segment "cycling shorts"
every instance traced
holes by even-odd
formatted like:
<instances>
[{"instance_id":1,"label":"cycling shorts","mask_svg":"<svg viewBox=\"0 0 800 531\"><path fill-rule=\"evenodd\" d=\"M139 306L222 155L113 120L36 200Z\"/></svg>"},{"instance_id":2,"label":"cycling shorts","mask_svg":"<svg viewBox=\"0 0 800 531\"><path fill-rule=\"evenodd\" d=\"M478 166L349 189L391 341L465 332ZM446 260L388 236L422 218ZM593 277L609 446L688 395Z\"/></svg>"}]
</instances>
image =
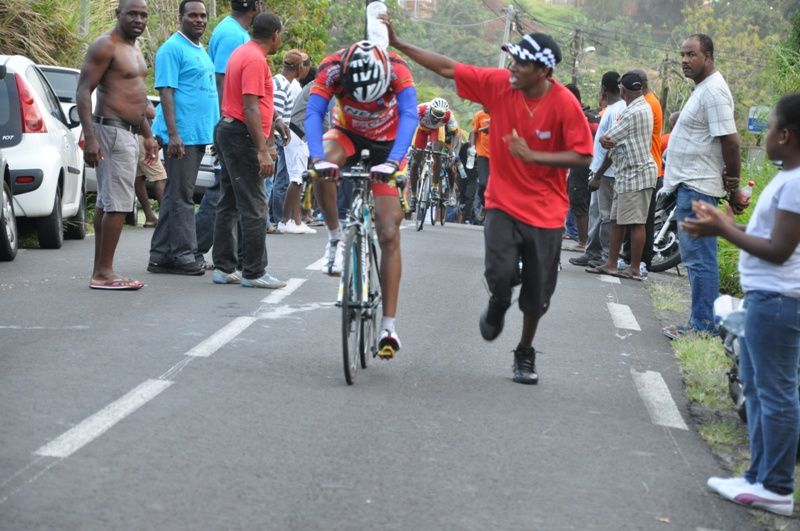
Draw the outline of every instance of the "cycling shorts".
<instances>
[{"instance_id":1,"label":"cycling shorts","mask_svg":"<svg viewBox=\"0 0 800 531\"><path fill-rule=\"evenodd\" d=\"M418 149L423 149L430 143L439 142L443 144L445 140L445 128L441 127L433 130L420 127L418 127L415 133L413 144L414 147Z\"/></svg>"},{"instance_id":2,"label":"cycling shorts","mask_svg":"<svg viewBox=\"0 0 800 531\"><path fill-rule=\"evenodd\" d=\"M369 150L370 155L367 161L369 167L386 162L394 141L375 141L338 127L333 127L324 134L323 141L328 142L335 142L344 148L347 158L344 166L348 167L360 162L360 152L365 149ZM398 190L396 186L374 180L371 187L373 196L398 196Z\"/></svg>"}]
</instances>

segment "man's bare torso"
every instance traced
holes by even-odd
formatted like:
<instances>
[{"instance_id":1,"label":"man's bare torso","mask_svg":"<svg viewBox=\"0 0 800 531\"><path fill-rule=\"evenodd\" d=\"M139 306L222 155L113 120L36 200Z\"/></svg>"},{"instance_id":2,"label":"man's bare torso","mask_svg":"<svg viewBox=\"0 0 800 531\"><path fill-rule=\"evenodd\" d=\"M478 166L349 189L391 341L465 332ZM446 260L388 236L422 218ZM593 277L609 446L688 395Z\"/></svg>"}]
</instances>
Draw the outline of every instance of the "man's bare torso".
<instances>
[{"instance_id":1,"label":"man's bare torso","mask_svg":"<svg viewBox=\"0 0 800 531\"><path fill-rule=\"evenodd\" d=\"M133 45L120 39L112 30L100 39L108 39L114 46L114 55L97 88L97 101L95 109L95 114L103 117L120 119L131 124L140 124L144 118L147 105L147 90L145 82L147 74L147 66L141 51Z\"/></svg>"}]
</instances>

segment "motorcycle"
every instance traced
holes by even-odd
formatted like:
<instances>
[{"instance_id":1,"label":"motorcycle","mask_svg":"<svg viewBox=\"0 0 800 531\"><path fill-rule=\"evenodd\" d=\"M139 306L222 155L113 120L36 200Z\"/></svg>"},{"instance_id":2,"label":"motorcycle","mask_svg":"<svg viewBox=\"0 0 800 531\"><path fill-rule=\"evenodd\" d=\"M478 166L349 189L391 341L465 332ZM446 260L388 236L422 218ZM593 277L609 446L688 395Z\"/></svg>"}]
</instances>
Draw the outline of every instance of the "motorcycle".
<instances>
[{"instance_id":1,"label":"motorcycle","mask_svg":"<svg viewBox=\"0 0 800 531\"><path fill-rule=\"evenodd\" d=\"M657 197L654 224L653 255L649 271L656 272L662 272L677 266L681 261L676 211L677 207L677 192L673 192Z\"/></svg>"}]
</instances>

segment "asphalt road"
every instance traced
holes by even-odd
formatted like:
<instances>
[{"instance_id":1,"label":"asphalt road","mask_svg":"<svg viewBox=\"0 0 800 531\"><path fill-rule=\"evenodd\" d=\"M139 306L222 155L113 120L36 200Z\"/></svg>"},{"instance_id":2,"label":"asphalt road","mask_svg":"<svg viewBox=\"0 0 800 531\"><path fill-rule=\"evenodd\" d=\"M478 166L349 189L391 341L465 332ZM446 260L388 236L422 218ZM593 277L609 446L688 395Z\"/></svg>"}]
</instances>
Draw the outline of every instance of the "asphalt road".
<instances>
[{"instance_id":1,"label":"asphalt road","mask_svg":"<svg viewBox=\"0 0 800 531\"><path fill-rule=\"evenodd\" d=\"M677 365L641 283L613 283L565 264L551 308L537 334L539 386L513 384L510 367L522 321L517 309L509 310L504 333L493 344L481 340L476 321L488 298L482 279L482 231L474 226L427 227L419 233L409 226L402 231L404 267L398 325L404 348L391 362L373 361L351 387L344 383L340 349L340 313L334 306L337 281L307 268L322 255L325 234L268 236L271 274L293 282L284 292L212 285L210 274L197 278L145 273L151 229L126 229L117 254L117 271L147 282L139 292L97 292L88 288L94 241L68 241L60 251L22 249L14 263L0 263L0 529L22 529L531 530L647 530L651 529L726 530L758 528L749 512L705 492L707 476L725 474L690 423Z\"/></svg>"}]
</instances>

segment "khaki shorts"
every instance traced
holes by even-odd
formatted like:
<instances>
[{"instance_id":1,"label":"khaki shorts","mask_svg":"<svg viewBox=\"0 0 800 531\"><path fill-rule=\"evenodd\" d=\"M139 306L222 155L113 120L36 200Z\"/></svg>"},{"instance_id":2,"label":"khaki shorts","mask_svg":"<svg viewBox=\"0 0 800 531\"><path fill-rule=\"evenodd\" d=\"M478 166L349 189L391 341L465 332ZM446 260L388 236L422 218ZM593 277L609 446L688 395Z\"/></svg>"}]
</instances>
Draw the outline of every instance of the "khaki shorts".
<instances>
[{"instance_id":1,"label":"khaki shorts","mask_svg":"<svg viewBox=\"0 0 800 531\"><path fill-rule=\"evenodd\" d=\"M93 123L96 138L100 147L103 158L99 161L96 167L97 191L96 206L106 212L133 212L134 200L134 185L139 146L135 133L112 126Z\"/></svg>"},{"instance_id":2,"label":"khaki shorts","mask_svg":"<svg viewBox=\"0 0 800 531\"><path fill-rule=\"evenodd\" d=\"M617 193L615 190L612 202L610 214L610 219L618 225L644 225L647 220L649 210L650 200L653 192L653 188L633 192Z\"/></svg>"},{"instance_id":3,"label":"khaki shorts","mask_svg":"<svg viewBox=\"0 0 800 531\"><path fill-rule=\"evenodd\" d=\"M144 137L140 135L137 135L139 146L139 153L136 171L136 177L144 176L147 182L154 182L167 179L167 175L164 167L161 161L159 160L150 165L145 163L146 151L144 145Z\"/></svg>"}]
</instances>

